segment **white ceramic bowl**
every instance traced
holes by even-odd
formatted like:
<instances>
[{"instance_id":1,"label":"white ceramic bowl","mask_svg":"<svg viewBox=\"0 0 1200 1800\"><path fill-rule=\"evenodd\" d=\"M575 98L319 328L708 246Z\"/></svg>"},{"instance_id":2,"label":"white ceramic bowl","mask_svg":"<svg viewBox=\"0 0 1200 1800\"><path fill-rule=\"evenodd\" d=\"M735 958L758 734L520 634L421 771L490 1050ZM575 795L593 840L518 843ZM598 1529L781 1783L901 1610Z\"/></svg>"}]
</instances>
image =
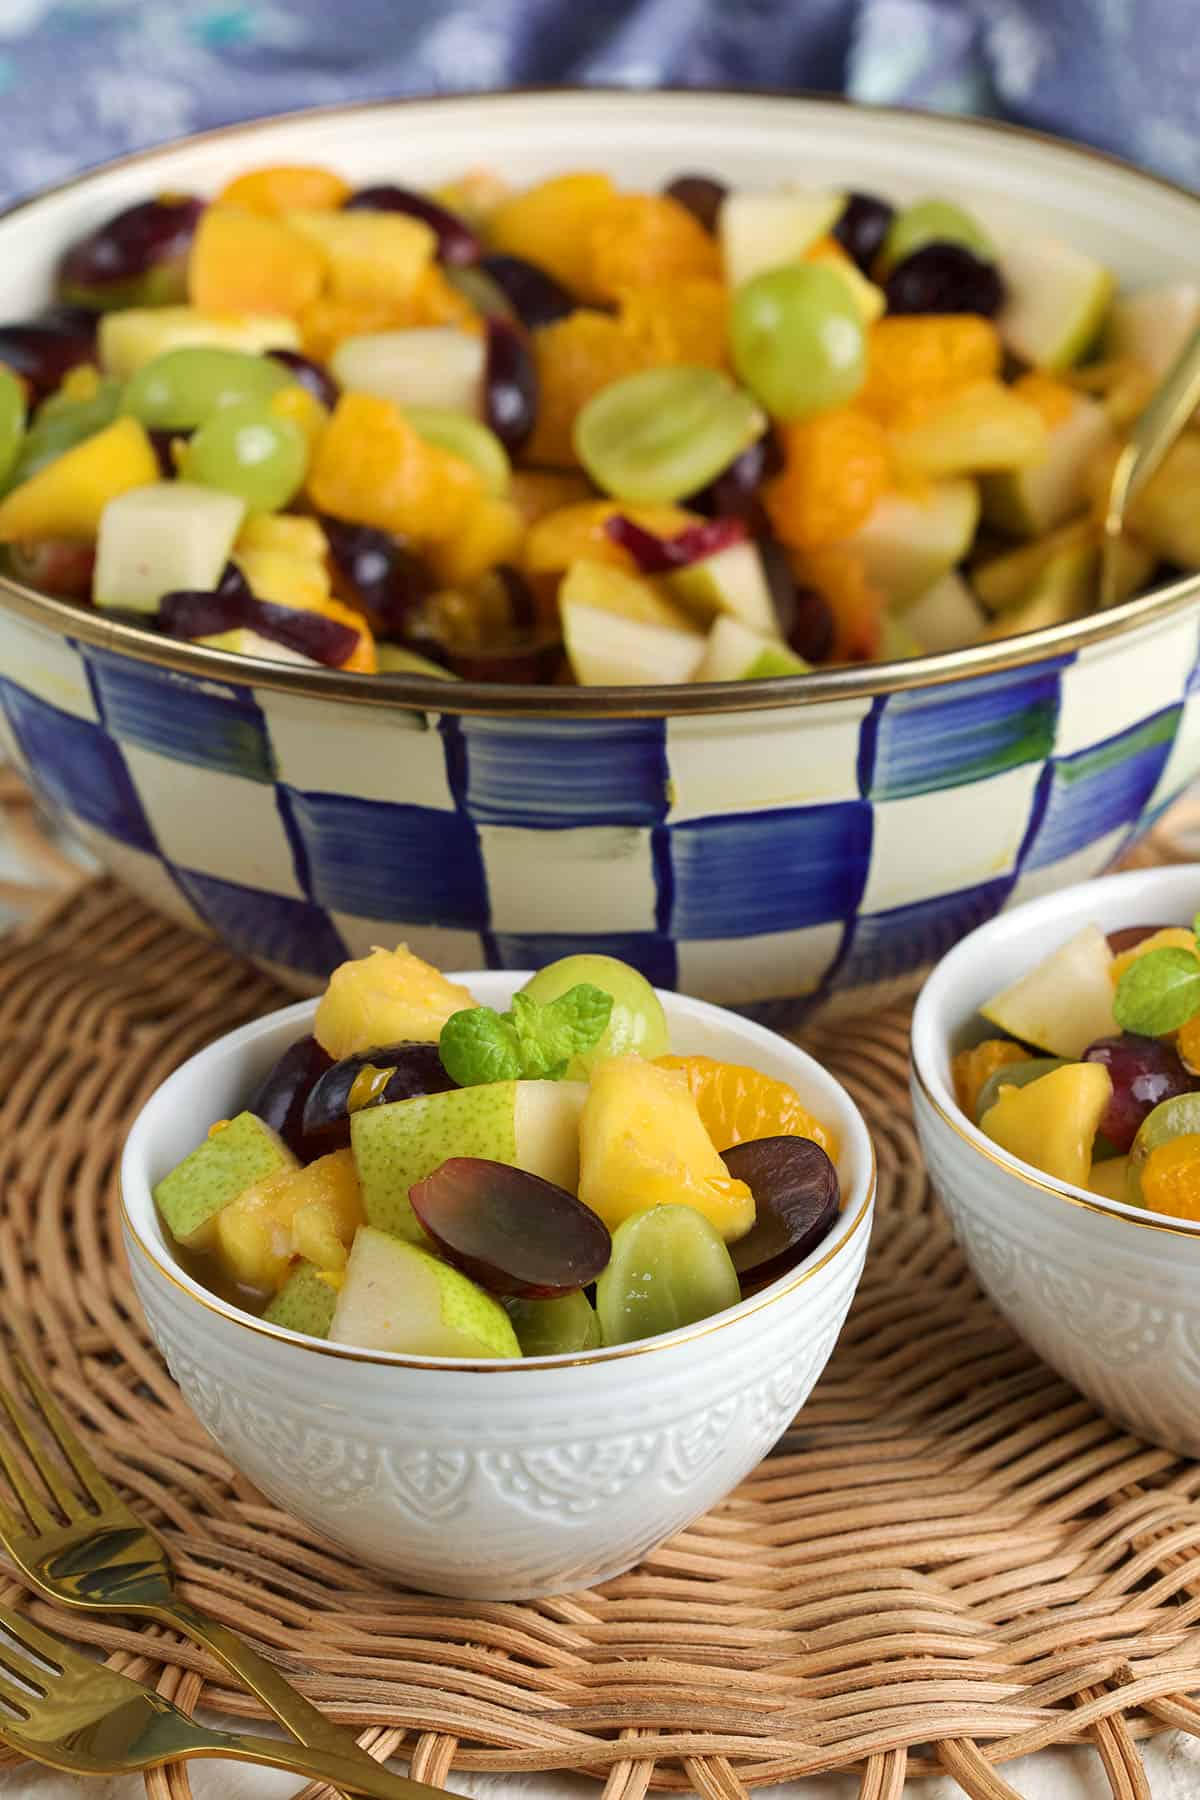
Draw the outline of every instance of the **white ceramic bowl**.
<instances>
[{"instance_id":1,"label":"white ceramic bowl","mask_svg":"<svg viewBox=\"0 0 1200 1800\"><path fill-rule=\"evenodd\" d=\"M804 1402L833 1349L864 1265L875 1191L874 1157L863 1119L843 1088L805 1053L759 1026L701 1002L663 993L674 1048L749 1064L790 1083L838 1135L843 1211L835 1230L798 1268L734 1309L664 1337L580 1357L460 1363L409 1358L325 1344L264 1324L214 1296L179 1267L158 1220L151 1187L192 1148L209 1123L236 1110L286 1045L309 1027L314 1003L304 1002L231 1033L185 1063L150 1099L130 1131L122 1163L125 1239L135 1286L155 1340L191 1406L234 1464L272 1499L365 1561L428 1591L478 1598L524 1598L591 1585L624 1570L727 1494L771 1448ZM484 1004L506 1005L521 974L460 975Z\"/></svg>"},{"instance_id":2,"label":"white ceramic bowl","mask_svg":"<svg viewBox=\"0 0 1200 1800\"><path fill-rule=\"evenodd\" d=\"M1142 1436L1184 1455L1200 1456L1200 1224L1166 1218L1057 1181L1000 1150L961 1112L954 1099L950 1057L966 1041L978 1006L1087 923L1107 931L1144 923L1190 923L1200 904L1200 867L1138 870L1078 885L1005 914L969 935L939 963L921 993L914 1015L912 1093L918 1131L932 1179L973 1271L1019 1334L1110 1417Z\"/></svg>"}]
</instances>

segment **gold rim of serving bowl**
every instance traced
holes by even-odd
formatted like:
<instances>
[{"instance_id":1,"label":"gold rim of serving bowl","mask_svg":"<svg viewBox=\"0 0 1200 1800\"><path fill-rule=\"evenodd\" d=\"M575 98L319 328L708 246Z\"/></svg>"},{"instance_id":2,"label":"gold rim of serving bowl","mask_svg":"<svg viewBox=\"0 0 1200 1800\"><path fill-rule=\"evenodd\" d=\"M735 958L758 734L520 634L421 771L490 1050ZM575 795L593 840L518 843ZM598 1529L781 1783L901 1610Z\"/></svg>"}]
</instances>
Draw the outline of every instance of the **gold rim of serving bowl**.
<instances>
[{"instance_id":1,"label":"gold rim of serving bowl","mask_svg":"<svg viewBox=\"0 0 1200 1800\"><path fill-rule=\"evenodd\" d=\"M0 573L0 606L60 634L176 673L360 705L415 708L453 715L495 714L585 718L667 717L766 710L869 698L1012 670L1134 632L1143 625L1187 612L1200 601L1200 574L1189 576L1112 609L1040 631L933 656L867 664L762 680L645 687L554 687L457 681L402 674L349 674L338 669L306 668L173 640L52 598ZM645 90L600 85L584 87L526 86L494 92L460 92L371 100L290 111L197 133L111 160L17 202L0 214L1 222L108 172L152 162L166 152L257 133L284 123L426 106L577 94L645 100ZM772 105L844 106L871 118L918 119L953 132L960 121L913 107L868 106L837 96L772 89L713 88L701 91L668 85L653 91L670 99L742 99ZM1200 206L1200 198L1179 183L1136 168L1121 157L1001 121L970 119L970 129L1046 145L1062 157L1111 167Z\"/></svg>"}]
</instances>

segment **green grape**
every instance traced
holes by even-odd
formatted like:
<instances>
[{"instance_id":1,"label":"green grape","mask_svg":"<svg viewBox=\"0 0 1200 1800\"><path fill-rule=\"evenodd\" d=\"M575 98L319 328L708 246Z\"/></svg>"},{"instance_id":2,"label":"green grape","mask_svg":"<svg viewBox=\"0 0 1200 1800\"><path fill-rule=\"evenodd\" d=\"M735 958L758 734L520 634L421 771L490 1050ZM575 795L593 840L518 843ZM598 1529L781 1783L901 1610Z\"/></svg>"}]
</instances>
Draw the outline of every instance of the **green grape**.
<instances>
[{"instance_id":1,"label":"green grape","mask_svg":"<svg viewBox=\"0 0 1200 1800\"><path fill-rule=\"evenodd\" d=\"M797 419L848 403L862 386L866 371L866 340L861 316L847 283L833 270L813 263L797 263L765 271L743 284L734 295L730 323L731 349L735 370L771 415L780 419Z\"/></svg>"},{"instance_id":2,"label":"green grape","mask_svg":"<svg viewBox=\"0 0 1200 1800\"><path fill-rule=\"evenodd\" d=\"M9 472L8 486L19 485L68 450L107 427L116 417L122 390L119 381L103 380L94 396L86 400L71 399L57 392L44 401L20 444L18 457Z\"/></svg>"},{"instance_id":3,"label":"green grape","mask_svg":"<svg viewBox=\"0 0 1200 1800\"><path fill-rule=\"evenodd\" d=\"M7 366L0 365L0 485L7 478L17 461L25 434L26 412L24 389L22 384Z\"/></svg>"},{"instance_id":4,"label":"green grape","mask_svg":"<svg viewBox=\"0 0 1200 1800\"><path fill-rule=\"evenodd\" d=\"M438 408L410 407L404 409L407 420L422 438L469 463L479 474L489 495L500 498L508 492L511 475L511 464L501 441L489 428L466 414Z\"/></svg>"},{"instance_id":5,"label":"green grape","mask_svg":"<svg viewBox=\"0 0 1200 1800\"><path fill-rule=\"evenodd\" d=\"M736 1305L741 1297L739 1281L728 1249L714 1226L698 1211L686 1205L666 1203L630 1215L613 1234L611 1261L596 1282L596 1306L605 1345L617 1345L670 1332Z\"/></svg>"},{"instance_id":6,"label":"green grape","mask_svg":"<svg viewBox=\"0 0 1200 1800\"><path fill-rule=\"evenodd\" d=\"M968 213L952 203L933 197L915 202L895 215L878 256L877 273L884 276L895 265L931 242L948 242L963 246L988 262L994 258L994 247L984 231Z\"/></svg>"},{"instance_id":7,"label":"green grape","mask_svg":"<svg viewBox=\"0 0 1200 1800\"><path fill-rule=\"evenodd\" d=\"M546 1299L511 1299L505 1303L524 1357L577 1353L600 1347L601 1341L600 1326L595 1312L582 1291L576 1291L560 1298Z\"/></svg>"},{"instance_id":8,"label":"green grape","mask_svg":"<svg viewBox=\"0 0 1200 1800\"><path fill-rule=\"evenodd\" d=\"M301 487L307 467L310 446L304 431L291 419L277 416L264 405L248 402L221 408L198 429L188 443L180 472L183 479L239 495L252 512L271 512L285 506Z\"/></svg>"},{"instance_id":9,"label":"green grape","mask_svg":"<svg viewBox=\"0 0 1200 1800\"><path fill-rule=\"evenodd\" d=\"M223 407L254 401L264 403L294 379L288 370L268 357L230 349L185 347L166 351L145 364L128 380L121 409L150 429L189 430L198 427Z\"/></svg>"},{"instance_id":10,"label":"green grape","mask_svg":"<svg viewBox=\"0 0 1200 1800\"><path fill-rule=\"evenodd\" d=\"M540 1005L548 1004L581 982L590 984L613 996L613 1007L607 1027L594 1048L575 1057L567 1070L568 1079L586 1079L593 1065L608 1057L637 1052L649 1060L667 1054L670 1048L668 1028L663 1006L650 983L636 969L616 958L594 954L576 954L559 960L538 971L525 986L524 992Z\"/></svg>"},{"instance_id":11,"label":"green grape","mask_svg":"<svg viewBox=\"0 0 1200 1800\"><path fill-rule=\"evenodd\" d=\"M649 503L674 501L702 488L762 434L766 422L751 396L717 371L706 367L666 366L639 372L605 387L582 408L574 427L574 447L588 474L602 490L624 501Z\"/></svg>"}]
</instances>

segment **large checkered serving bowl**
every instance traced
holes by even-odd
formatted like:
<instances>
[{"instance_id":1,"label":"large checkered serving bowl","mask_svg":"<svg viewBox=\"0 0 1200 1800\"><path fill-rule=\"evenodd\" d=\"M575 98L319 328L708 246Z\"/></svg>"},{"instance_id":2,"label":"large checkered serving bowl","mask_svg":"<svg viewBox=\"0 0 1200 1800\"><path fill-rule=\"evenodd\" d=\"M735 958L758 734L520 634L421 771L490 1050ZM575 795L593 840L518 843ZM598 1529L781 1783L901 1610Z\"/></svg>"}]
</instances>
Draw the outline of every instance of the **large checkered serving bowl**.
<instances>
[{"instance_id":1,"label":"large checkered serving bowl","mask_svg":"<svg viewBox=\"0 0 1200 1800\"><path fill-rule=\"evenodd\" d=\"M499 688L288 667L175 644L0 582L0 694L7 747L51 810L142 896L297 983L315 983L344 956L403 939L442 966L524 968L584 947L622 955L655 981L786 1023L831 1002L864 1006L1008 903L1088 877L1110 863L1200 769L1200 581L1190 580L1104 615L1030 637L935 658L761 682L660 689ZM787 180L877 188L900 200L932 191L967 200L1001 235L1044 228L1104 258L1125 286L1194 276L1200 200L1093 153L997 127L772 96L591 92L461 98L335 110L219 132L116 164L20 207L0 221L0 317L28 314L45 300L60 247L118 207L167 188L211 191L237 170L264 162L326 162L356 180L438 181L485 157L515 182L597 164L641 188L698 165L742 186Z\"/></svg>"}]
</instances>

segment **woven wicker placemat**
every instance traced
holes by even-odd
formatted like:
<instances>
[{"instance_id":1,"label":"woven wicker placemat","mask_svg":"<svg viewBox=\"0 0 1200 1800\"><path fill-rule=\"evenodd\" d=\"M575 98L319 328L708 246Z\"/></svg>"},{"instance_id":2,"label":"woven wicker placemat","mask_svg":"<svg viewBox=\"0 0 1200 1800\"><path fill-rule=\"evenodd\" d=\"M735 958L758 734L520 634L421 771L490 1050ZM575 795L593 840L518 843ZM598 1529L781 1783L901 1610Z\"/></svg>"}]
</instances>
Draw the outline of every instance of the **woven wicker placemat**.
<instances>
[{"instance_id":1,"label":"woven wicker placemat","mask_svg":"<svg viewBox=\"0 0 1200 1800\"><path fill-rule=\"evenodd\" d=\"M1200 1569L1200 1468L1120 1433L1025 1350L974 1286L925 1183L906 1099L907 1010L812 1032L807 1041L852 1090L873 1129L880 1165L879 1217L862 1287L831 1364L792 1432L731 1498L628 1575L594 1592L524 1604L475 1605L414 1596L359 1568L272 1506L232 1470L187 1410L143 1332L119 1244L116 1214L118 1150L132 1115L171 1068L221 1031L285 1002L281 990L210 943L174 928L108 881L85 881L38 900L39 916L0 943L0 1278L4 1327L48 1377L101 1464L164 1534L191 1598L267 1649L317 1704L437 1785L461 1770L584 1771L605 1781L608 1800L638 1800L650 1785L732 1800L746 1789L820 1771L856 1770L864 1800L897 1800L907 1772L949 1771L975 1800L1013 1795L995 1765L1051 1744L1086 1742L1099 1751L1117 1800L1148 1795L1135 1739L1172 1725L1199 1733ZM0 1568L0 1591L183 1703L251 1717L256 1709L203 1654L156 1629L64 1615L28 1597ZM189 1800L187 1773L178 1768L146 1778L151 1800ZM1172 852L1163 838L1139 859Z\"/></svg>"}]
</instances>

